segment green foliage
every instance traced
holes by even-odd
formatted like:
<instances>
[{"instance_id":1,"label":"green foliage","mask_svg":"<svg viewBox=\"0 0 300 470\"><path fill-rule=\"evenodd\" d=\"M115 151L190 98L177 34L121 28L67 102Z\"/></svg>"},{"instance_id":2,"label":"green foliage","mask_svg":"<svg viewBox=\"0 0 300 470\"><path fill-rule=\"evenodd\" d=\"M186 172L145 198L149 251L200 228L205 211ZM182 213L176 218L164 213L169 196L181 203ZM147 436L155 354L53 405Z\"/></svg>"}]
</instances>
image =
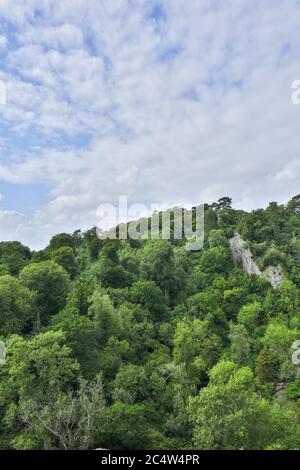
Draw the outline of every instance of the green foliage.
<instances>
[{"instance_id":1,"label":"green foliage","mask_svg":"<svg viewBox=\"0 0 300 470\"><path fill-rule=\"evenodd\" d=\"M51 250L57 250L63 247L69 247L74 248L75 244L75 240L74 240L73 236L65 233L61 233L54 236L50 241L50 242L49 246Z\"/></svg>"},{"instance_id":2,"label":"green foliage","mask_svg":"<svg viewBox=\"0 0 300 470\"><path fill-rule=\"evenodd\" d=\"M254 303L244 305L240 310L238 314L238 320L239 324L243 325L250 334L254 335L260 333L261 329L260 327L265 323L264 314L261 302L252 302Z\"/></svg>"},{"instance_id":3,"label":"green foliage","mask_svg":"<svg viewBox=\"0 0 300 470\"><path fill-rule=\"evenodd\" d=\"M0 264L0 276L2 276L10 274L9 272L9 268L4 264Z\"/></svg>"},{"instance_id":4,"label":"green foliage","mask_svg":"<svg viewBox=\"0 0 300 470\"><path fill-rule=\"evenodd\" d=\"M232 269L233 264L229 249L227 249L222 246L217 246L204 251L201 257L199 264L199 268L205 273L212 275L225 273L227 274L231 267Z\"/></svg>"},{"instance_id":5,"label":"green foliage","mask_svg":"<svg viewBox=\"0 0 300 470\"><path fill-rule=\"evenodd\" d=\"M229 248L229 244L228 240L224 234L222 230L212 230L210 233L208 240L208 242L210 246L210 248L214 248L220 246L225 248Z\"/></svg>"},{"instance_id":6,"label":"green foliage","mask_svg":"<svg viewBox=\"0 0 300 470\"><path fill-rule=\"evenodd\" d=\"M97 334L93 320L86 316L80 315L78 311L73 307L68 305L61 312L53 317L48 328L53 331L64 331L65 343L70 349L72 353L72 357L76 358L80 364L82 375L89 377L93 377L98 370L97 363L98 353L99 347Z\"/></svg>"},{"instance_id":7,"label":"green foliage","mask_svg":"<svg viewBox=\"0 0 300 470\"><path fill-rule=\"evenodd\" d=\"M147 394L148 378L145 370L142 366L134 365L130 364L122 367L116 376L114 383L114 389L112 394L114 402L121 402L130 405L132 405L137 402L141 402L147 400Z\"/></svg>"},{"instance_id":8,"label":"green foliage","mask_svg":"<svg viewBox=\"0 0 300 470\"><path fill-rule=\"evenodd\" d=\"M0 277L0 335L5 336L13 334L21 334L29 331L33 321L34 307L34 294L30 290L23 286L19 280L14 278L9 275L4 275Z\"/></svg>"},{"instance_id":9,"label":"green foliage","mask_svg":"<svg viewBox=\"0 0 300 470\"><path fill-rule=\"evenodd\" d=\"M133 284L130 290L130 300L134 303L140 304L147 309L150 313L154 321L157 320L162 320L166 312L166 301L164 296L162 292L158 286L152 281L138 281Z\"/></svg>"},{"instance_id":10,"label":"green foliage","mask_svg":"<svg viewBox=\"0 0 300 470\"><path fill-rule=\"evenodd\" d=\"M291 349L293 342L299 338L300 332L295 329L290 329L282 324L270 323L262 340L264 347L272 356L274 361L276 361L278 365L278 377L282 380L287 380L294 377L296 371L291 359L292 353L292 349Z\"/></svg>"},{"instance_id":11,"label":"green foliage","mask_svg":"<svg viewBox=\"0 0 300 470\"><path fill-rule=\"evenodd\" d=\"M95 227L85 233L59 234L52 238L48 247L34 254L18 242L0 242L0 338L6 345L6 362L0 362L0 447L4 449L190 449L299 449L300 397L297 369L292 362L293 342L300 339L300 196L296 196L286 206L271 202L267 208L248 213L233 209L231 199L227 197L205 207L205 237L203 249L198 252L186 251L185 240L174 240L174 226L171 227L171 240L99 240ZM234 267L229 241L234 232L240 233L261 268L280 265L284 273L284 282L276 289L263 277L248 274L240 268Z\"/></svg>"},{"instance_id":12,"label":"green foliage","mask_svg":"<svg viewBox=\"0 0 300 470\"><path fill-rule=\"evenodd\" d=\"M117 332L119 327L118 326L117 318L116 318L113 305L108 295L104 294L100 291L96 290L91 298L91 304L88 310L88 313L91 318L93 318L97 332L98 341L102 346L106 344L110 336L114 336Z\"/></svg>"},{"instance_id":13,"label":"green foliage","mask_svg":"<svg viewBox=\"0 0 300 470\"><path fill-rule=\"evenodd\" d=\"M174 358L175 364L183 364L189 377L197 384L199 384L204 372L211 368L214 363L216 363L220 353L221 347L221 342L219 337L211 333L208 322L197 319L190 321L187 319L178 323L175 333L174 342Z\"/></svg>"},{"instance_id":14,"label":"green foliage","mask_svg":"<svg viewBox=\"0 0 300 470\"><path fill-rule=\"evenodd\" d=\"M199 449L210 449L219 450L242 449L262 450L280 443L293 449L300 431L300 427L292 413L275 404L269 403L264 399L258 397L255 391L254 378L251 369L246 367L241 368L229 362L219 362L210 373L210 384L200 392L198 396L190 400L189 411L190 417L194 425L194 444Z\"/></svg>"},{"instance_id":15,"label":"green foliage","mask_svg":"<svg viewBox=\"0 0 300 470\"><path fill-rule=\"evenodd\" d=\"M20 279L25 286L36 293L36 306L38 314L37 323L38 328L47 325L50 317L55 314L64 307L69 292L70 286L69 276L64 269L52 261L47 261L39 263L32 264L23 269L20 275Z\"/></svg>"},{"instance_id":16,"label":"green foliage","mask_svg":"<svg viewBox=\"0 0 300 470\"><path fill-rule=\"evenodd\" d=\"M18 412L18 418L24 426L22 432L13 439L13 447L18 450L22 450L30 448L34 449L42 447L46 450L58 449L69 450L83 450L95 448L96 439L100 429L106 408L103 386L101 377L97 376L95 380L90 383L80 378L78 391L74 392L70 390L66 393L59 392L49 396L49 401L43 402L30 400L21 402Z\"/></svg>"},{"instance_id":17,"label":"green foliage","mask_svg":"<svg viewBox=\"0 0 300 470\"><path fill-rule=\"evenodd\" d=\"M285 391L286 395L289 399L294 400L298 402L300 399L300 380L298 377L296 380L290 383L286 386Z\"/></svg>"},{"instance_id":18,"label":"green foliage","mask_svg":"<svg viewBox=\"0 0 300 470\"><path fill-rule=\"evenodd\" d=\"M88 271L89 272L83 272L77 277L75 282L69 298L69 303L76 308L81 315L86 315L91 302L91 298L98 286L97 282L95 278L92 273Z\"/></svg>"},{"instance_id":19,"label":"green foliage","mask_svg":"<svg viewBox=\"0 0 300 470\"><path fill-rule=\"evenodd\" d=\"M52 258L58 265L62 266L72 279L75 277L78 271L78 265L74 254L74 250L71 247L67 246L62 246L51 253Z\"/></svg>"},{"instance_id":20,"label":"green foliage","mask_svg":"<svg viewBox=\"0 0 300 470\"><path fill-rule=\"evenodd\" d=\"M7 342L7 362L0 368L1 380L1 396L3 400L7 401L9 406L11 400L17 404L19 399L43 399L51 392L62 389L73 382L80 367L77 361L71 358L71 350L65 344L65 335L60 331L50 331L38 334L28 341L19 336L12 336Z\"/></svg>"},{"instance_id":21,"label":"green foliage","mask_svg":"<svg viewBox=\"0 0 300 470\"><path fill-rule=\"evenodd\" d=\"M233 362L241 366L245 365L249 365L249 361L251 352L251 340L247 331L244 325L238 325L232 323L230 326L229 341L230 339L230 357Z\"/></svg>"},{"instance_id":22,"label":"green foliage","mask_svg":"<svg viewBox=\"0 0 300 470\"><path fill-rule=\"evenodd\" d=\"M27 264L31 257L30 249L26 247L19 242L0 242L0 261L1 265L5 265L7 268L10 274L14 276L18 274L23 267Z\"/></svg>"},{"instance_id":23,"label":"green foliage","mask_svg":"<svg viewBox=\"0 0 300 470\"><path fill-rule=\"evenodd\" d=\"M168 295L170 291L175 290L174 263L174 254L172 246L168 241L162 240L155 240L153 241L148 241L145 245L142 258L141 267L141 271L142 275L145 279L153 281Z\"/></svg>"},{"instance_id":24,"label":"green foliage","mask_svg":"<svg viewBox=\"0 0 300 470\"><path fill-rule=\"evenodd\" d=\"M153 324L149 319L147 313L140 306L128 304L124 304L118 309L117 316L121 330L120 333L120 337L128 343L129 347L128 355L133 363L139 363L144 362L149 355L154 350L156 342L156 332Z\"/></svg>"},{"instance_id":25,"label":"green foliage","mask_svg":"<svg viewBox=\"0 0 300 470\"><path fill-rule=\"evenodd\" d=\"M95 265L93 269L94 274L100 282L102 286L106 287L119 288L123 288L129 286L131 282L131 278L130 274L124 269L122 265L118 264L118 260L113 259L112 260L110 256L106 256L104 250L100 256L99 261Z\"/></svg>"},{"instance_id":26,"label":"green foliage","mask_svg":"<svg viewBox=\"0 0 300 470\"><path fill-rule=\"evenodd\" d=\"M107 410L101 436L104 441L106 448L123 449L129 450L136 449L145 449L154 448L153 437L157 437L154 442L158 443L160 438L159 434L155 436L155 431L151 425L151 416L153 412L153 408L147 404L142 404L128 405L121 403L117 403ZM112 427L111 423L115 423Z\"/></svg>"}]
</instances>

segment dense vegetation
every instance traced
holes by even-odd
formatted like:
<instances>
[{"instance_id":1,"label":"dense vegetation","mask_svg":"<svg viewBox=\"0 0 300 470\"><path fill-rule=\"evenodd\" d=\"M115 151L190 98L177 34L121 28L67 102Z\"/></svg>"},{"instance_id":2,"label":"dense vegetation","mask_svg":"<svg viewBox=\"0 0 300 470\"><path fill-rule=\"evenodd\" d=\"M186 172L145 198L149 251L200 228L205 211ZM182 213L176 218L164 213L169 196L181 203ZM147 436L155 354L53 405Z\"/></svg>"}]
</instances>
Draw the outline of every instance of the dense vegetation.
<instances>
[{"instance_id":1,"label":"dense vegetation","mask_svg":"<svg viewBox=\"0 0 300 470\"><path fill-rule=\"evenodd\" d=\"M272 202L267 209L248 213L231 209L231 199L225 198L205 207L205 247L199 252L186 251L184 240L130 240L124 241L98 240L95 230L56 235L45 250L34 252L16 242L0 242L0 338L7 346L6 363L0 366L0 440L2 449L86 449L99 447L118 449L300 449L300 380L291 359L291 344L300 337L300 195L284 206ZM281 265L286 281L275 291L264 278L251 276L233 265L229 242L235 230L247 241L260 267ZM275 390L280 381L284 391L279 395Z\"/></svg>"}]
</instances>

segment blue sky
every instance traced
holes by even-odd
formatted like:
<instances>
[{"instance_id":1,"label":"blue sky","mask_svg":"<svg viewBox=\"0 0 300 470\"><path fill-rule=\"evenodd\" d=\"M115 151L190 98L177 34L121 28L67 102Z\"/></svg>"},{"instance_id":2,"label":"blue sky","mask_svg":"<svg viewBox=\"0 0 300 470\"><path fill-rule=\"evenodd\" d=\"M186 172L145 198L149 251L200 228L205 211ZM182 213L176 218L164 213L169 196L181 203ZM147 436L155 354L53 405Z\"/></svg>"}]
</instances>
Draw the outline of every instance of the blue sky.
<instances>
[{"instance_id":1,"label":"blue sky","mask_svg":"<svg viewBox=\"0 0 300 470\"><path fill-rule=\"evenodd\" d=\"M76 0L0 0L0 80L6 84L7 104L0 106L0 239L18 239L36 249L44 246L56 232L90 228L97 223L96 210L100 203L116 203L120 194L134 201L167 204L192 204L212 201L224 195L232 196L236 207L250 209L263 206L272 200L284 202L299 192L300 162L300 106L291 105L291 83L300 78L300 2L296 0L170 0Z\"/></svg>"}]
</instances>

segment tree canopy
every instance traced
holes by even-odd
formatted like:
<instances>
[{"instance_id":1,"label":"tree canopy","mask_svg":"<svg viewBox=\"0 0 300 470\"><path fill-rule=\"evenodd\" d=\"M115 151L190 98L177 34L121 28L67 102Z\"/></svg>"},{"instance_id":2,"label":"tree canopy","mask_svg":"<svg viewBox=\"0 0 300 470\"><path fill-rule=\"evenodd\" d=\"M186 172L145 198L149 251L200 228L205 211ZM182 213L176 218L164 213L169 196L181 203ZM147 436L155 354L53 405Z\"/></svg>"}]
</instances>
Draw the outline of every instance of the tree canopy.
<instances>
[{"instance_id":1,"label":"tree canopy","mask_svg":"<svg viewBox=\"0 0 300 470\"><path fill-rule=\"evenodd\" d=\"M35 252L17 242L0 242L0 339L6 345L6 360L0 363L0 449L191 449L234 450L300 449L300 385L297 368L292 362L293 344L300 339L300 195L284 205L271 202L267 208L248 212L235 210L228 196L205 206L205 233L203 250L195 252L186 250L185 240L169 239L99 240L95 229L55 235L45 249ZM248 274L233 262L229 241L236 231L243 237L261 271L279 269L285 280L275 290L267 278Z\"/></svg>"}]
</instances>

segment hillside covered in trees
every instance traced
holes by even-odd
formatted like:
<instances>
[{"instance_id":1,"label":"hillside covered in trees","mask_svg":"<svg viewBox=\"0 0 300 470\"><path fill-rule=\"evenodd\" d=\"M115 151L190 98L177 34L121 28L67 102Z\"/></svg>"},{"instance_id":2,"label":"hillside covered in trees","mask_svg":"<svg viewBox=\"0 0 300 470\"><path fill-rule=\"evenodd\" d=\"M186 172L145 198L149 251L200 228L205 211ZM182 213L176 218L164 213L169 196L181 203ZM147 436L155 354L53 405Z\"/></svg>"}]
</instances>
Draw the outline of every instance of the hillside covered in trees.
<instances>
[{"instance_id":1,"label":"hillside covered in trees","mask_svg":"<svg viewBox=\"0 0 300 470\"><path fill-rule=\"evenodd\" d=\"M212 449L300 449L300 380L291 358L293 341L300 339L300 195L284 206L273 202L266 208L247 213L233 209L229 197L205 207L205 247L198 252L186 251L185 240L98 240L95 228L85 233L55 235L46 249L35 253L18 242L0 242L0 339L6 344L6 362L0 365L0 443L2 449ZM236 231L244 239L260 269L280 265L285 281L276 290L262 277L248 274L234 264L229 242Z\"/></svg>"}]
</instances>

